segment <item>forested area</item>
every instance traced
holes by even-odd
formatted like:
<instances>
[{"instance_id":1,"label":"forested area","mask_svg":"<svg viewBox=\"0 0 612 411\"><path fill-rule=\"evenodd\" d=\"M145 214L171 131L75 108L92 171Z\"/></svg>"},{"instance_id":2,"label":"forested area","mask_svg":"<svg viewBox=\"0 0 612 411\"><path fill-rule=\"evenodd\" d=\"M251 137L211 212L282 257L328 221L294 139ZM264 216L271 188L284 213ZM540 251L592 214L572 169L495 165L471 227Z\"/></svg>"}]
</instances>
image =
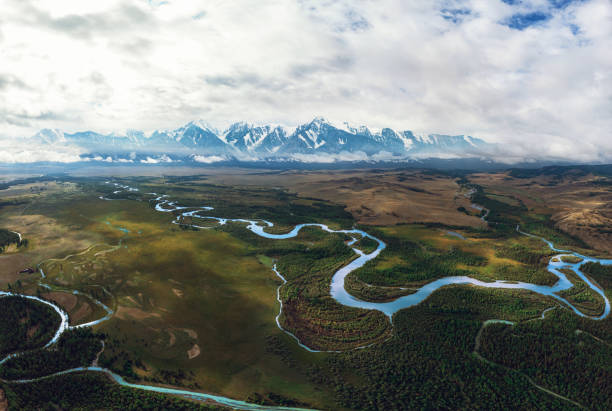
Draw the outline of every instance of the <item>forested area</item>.
<instances>
[{"instance_id":1,"label":"forested area","mask_svg":"<svg viewBox=\"0 0 612 411\"><path fill-rule=\"evenodd\" d=\"M573 305L583 313L590 316L596 317L603 314L605 306L605 302L601 295L588 285L572 270L563 268L559 270L564 273L573 286L566 290L561 291L557 294L566 299Z\"/></svg>"},{"instance_id":2,"label":"forested area","mask_svg":"<svg viewBox=\"0 0 612 411\"><path fill-rule=\"evenodd\" d=\"M537 247L530 246L520 243L514 243L497 247L495 255L501 258L507 258L522 262L522 263L542 268L548 264L548 258L556 253L545 246L543 242L540 244L538 243Z\"/></svg>"},{"instance_id":3,"label":"forested area","mask_svg":"<svg viewBox=\"0 0 612 411\"><path fill-rule=\"evenodd\" d=\"M475 338L483 319L502 314L499 310L503 308L509 318L527 318L542 309L546 305L529 301L526 294L505 294L487 290L461 287L439 291L424 304L399 312L394 318L393 338L364 350L356 350L329 357L325 366L315 366L309 371L312 379L334 387L338 404L354 409L374 410L419 409L476 409L484 407L488 409L572 409L567 404L533 388L525 378L515 373L491 366L476 359L472 354Z\"/></svg>"},{"instance_id":4,"label":"forested area","mask_svg":"<svg viewBox=\"0 0 612 411\"><path fill-rule=\"evenodd\" d=\"M77 367L90 365L102 347L100 336L95 334L88 328L69 330L63 333L58 342L48 349L36 349L26 354L11 358L0 366L0 376L6 380L29 379L39 377Z\"/></svg>"},{"instance_id":5,"label":"forested area","mask_svg":"<svg viewBox=\"0 0 612 411\"><path fill-rule=\"evenodd\" d=\"M332 276L336 271L356 256L345 244L343 236L339 235L328 236L324 239L300 252L286 252L277 255L274 248L266 253L278 259L277 268L289 282L281 288L281 297L283 301L283 313L281 317L281 324L299 337L302 342L315 349L347 349L383 338L389 330L388 321L381 312L358 310L343 306L331 298L329 291Z\"/></svg>"},{"instance_id":6,"label":"forested area","mask_svg":"<svg viewBox=\"0 0 612 411\"><path fill-rule=\"evenodd\" d=\"M0 228L0 253L2 253L6 247L12 244L21 245L21 241L20 240L19 235L9 230Z\"/></svg>"},{"instance_id":7,"label":"forested area","mask_svg":"<svg viewBox=\"0 0 612 411\"><path fill-rule=\"evenodd\" d=\"M511 278L515 281L520 281L535 284L552 286L558 282L558 277L548 271L544 265L532 266L528 266L508 264L500 264L495 266L495 270L493 274L496 279Z\"/></svg>"},{"instance_id":8,"label":"forested area","mask_svg":"<svg viewBox=\"0 0 612 411\"><path fill-rule=\"evenodd\" d=\"M553 391L572 399L591 409L608 410L612 408L612 351L608 343L610 335L611 321L607 319L597 323L591 320L579 318L567 310L557 309L547 314L546 319L540 321L522 322L510 327L500 324L492 324L485 328L482 335L480 351L481 355L489 360L528 375L538 383Z\"/></svg>"},{"instance_id":9,"label":"forested area","mask_svg":"<svg viewBox=\"0 0 612 411\"><path fill-rule=\"evenodd\" d=\"M477 267L487 265L487 258L463 251L458 248L452 247L446 250L437 249L425 243L403 239L385 234L382 230L370 229L373 235L382 240L388 245L380 254L385 257L394 257L403 262L399 265L384 269L377 268L378 260L371 260L350 275L355 276L362 282L373 285L388 286L399 286L414 282L421 282L449 276L463 276L472 273L469 269L457 268L458 265Z\"/></svg>"},{"instance_id":10,"label":"forested area","mask_svg":"<svg viewBox=\"0 0 612 411\"><path fill-rule=\"evenodd\" d=\"M583 240L564 231L554 226L554 222L550 218L550 216L544 216L544 218L532 218L527 215L523 219L521 226L522 230L547 239L552 242L557 246L562 246L577 247L586 249L591 248Z\"/></svg>"},{"instance_id":11,"label":"forested area","mask_svg":"<svg viewBox=\"0 0 612 411\"><path fill-rule=\"evenodd\" d=\"M367 254L368 254L376 250L378 246L378 242L377 242L371 238L367 237L364 237L360 239L352 246L362 251Z\"/></svg>"},{"instance_id":12,"label":"forested area","mask_svg":"<svg viewBox=\"0 0 612 411\"><path fill-rule=\"evenodd\" d=\"M417 289L417 287L392 287L371 285L362 281L355 275L348 275L345 279L344 286L348 293L357 298L366 301L381 302L393 300L401 296L414 293Z\"/></svg>"},{"instance_id":13,"label":"forested area","mask_svg":"<svg viewBox=\"0 0 612 411\"><path fill-rule=\"evenodd\" d=\"M45 176L39 176L23 178L19 179L15 179L8 182L4 182L0 183L0 190L5 190L13 186L27 184L46 182L61 180L65 179L65 175L49 175Z\"/></svg>"},{"instance_id":14,"label":"forested area","mask_svg":"<svg viewBox=\"0 0 612 411\"><path fill-rule=\"evenodd\" d=\"M588 262L580 266L580 270L594 278L601 287L608 290L612 289L612 265L603 265L599 263L593 262Z\"/></svg>"},{"instance_id":15,"label":"forested area","mask_svg":"<svg viewBox=\"0 0 612 411\"><path fill-rule=\"evenodd\" d=\"M561 166L546 166L548 167L530 169L518 168L511 169L509 175L515 178L520 178L524 179L537 177L542 175L560 178L569 175L586 175L590 173L602 176L612 177L612 165L583 165Z\"/></svg>"},{"instance_id":16,"label":"forested area","mask_svg":"<svg viewBox=\"0 0 612 411\"><path fill-rule=\"evenodd\" d=\"M39 302L18 296L6 296L0 298L0 358L13 352L33 349L45 345L53 336L59 326L61 319L54 309L49 306Z\"/></svg>"},{"instance_id":17,"label":"forested area","mask_svg":"<svg viewBox=\"0 0 612 411\"><path fill-rule=\"evenodd\" d=\"M467 186L475 191L474 192L471 198L474 203L488 210L487 220L490 224L495 225L497 230L508 231L512 231L516 225L521 221L521 217L528 209L521 203L517 206L500 201L487 196L482 186L474 184L468 184Z\"/></svg>"},{"instance_id":18,"label":"forested area","mask_svg":"<svg viewBox=\"0 0 612 411\"><path fill-rule=\"evenodd\" d=\"M73 409L96 410L102 409L123 410L142 410L146 409L163 410L220 410L220 407L179 399L172 396L119 386L107 376L101 373L75 373L42 380L26 384L9 383L2 384L11 409L27 410L54 409Z\"/></svg>"}]
</instances>

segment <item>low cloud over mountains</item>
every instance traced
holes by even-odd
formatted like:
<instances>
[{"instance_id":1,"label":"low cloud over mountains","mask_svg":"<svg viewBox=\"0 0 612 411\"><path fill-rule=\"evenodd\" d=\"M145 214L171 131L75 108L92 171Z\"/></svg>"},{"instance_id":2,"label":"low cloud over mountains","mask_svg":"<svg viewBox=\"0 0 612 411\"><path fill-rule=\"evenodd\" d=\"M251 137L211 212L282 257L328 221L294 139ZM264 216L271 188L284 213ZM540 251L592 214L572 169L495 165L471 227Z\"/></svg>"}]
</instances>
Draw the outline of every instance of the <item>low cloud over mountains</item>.
<instances>
[{"instance_id":1,"label":"low cloud over mountains","mask_svg":"<svg viewBox=\"0 0 612 411\"><path fill-rule=\"evenodd\" d=\"M46 160L63 162L92 161L154 164L187 161L206 163L226 161L296 161L308 163L319 163L369 161L400 161L423 158L485 158L494 155L496 146L477 138L461 135L454 136L437 134L417 135L410 131L397 131L390 128L372 130L365 126L353 127L346 123L337 126L321 118L316 118L310 122L294 128L271 125L256 126L243 122L234 123L225 130L219 130L203 121L193 121L173 130L156 130L147 134L137 130L130 130L124 133L103 134L92 131L66 133L56 129L43 129L30 138L22 141L27 146L34 147L45 152L66 153L58 158L49 158ZM14 158L0 158L4 162L25 162L44 161L38 156L29 157L21 155Z\"/></svg>"}]
</instances>

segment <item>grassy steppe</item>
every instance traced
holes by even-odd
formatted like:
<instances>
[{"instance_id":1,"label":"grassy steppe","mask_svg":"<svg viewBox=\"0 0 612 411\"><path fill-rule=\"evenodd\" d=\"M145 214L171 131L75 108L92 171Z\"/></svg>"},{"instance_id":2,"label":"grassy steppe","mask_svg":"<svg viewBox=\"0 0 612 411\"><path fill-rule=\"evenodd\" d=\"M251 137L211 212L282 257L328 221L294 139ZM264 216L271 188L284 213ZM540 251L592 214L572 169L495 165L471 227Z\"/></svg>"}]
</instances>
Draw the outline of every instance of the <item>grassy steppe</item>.
<instances>
[{"instance_id":1,"label":"grassy steppe","mask_svg":"<svg viewBox=\"0 0 612 411\"><path fill-rule=\"evenodd\" d=\"M100 363L128 377L195 388L241 398L258 393L263 396L278 392L290 398L320 402L323 394L311 386L303 375L286 366L269 352L271 338L290 339L273 323L279 307L275 297L279 281L270 268L259 261L255 248L227 232L216 230L183 230L171 223L172 215L155 212L147 202L129 201L98 201L85 198L71 202L71 208L80 212L63 211L61 218L73 220L96 232L104 241L68 258L47 260L41 266L47 275L47 282L59 288L69 286L82 290L91 285L103 285L114 297L113 301L104 301L117 309L112 319L102 324L95 330L109 335ZM310 363L312 354L303 353L296 347L297 358Z\"/></svg>"}]
</instances>

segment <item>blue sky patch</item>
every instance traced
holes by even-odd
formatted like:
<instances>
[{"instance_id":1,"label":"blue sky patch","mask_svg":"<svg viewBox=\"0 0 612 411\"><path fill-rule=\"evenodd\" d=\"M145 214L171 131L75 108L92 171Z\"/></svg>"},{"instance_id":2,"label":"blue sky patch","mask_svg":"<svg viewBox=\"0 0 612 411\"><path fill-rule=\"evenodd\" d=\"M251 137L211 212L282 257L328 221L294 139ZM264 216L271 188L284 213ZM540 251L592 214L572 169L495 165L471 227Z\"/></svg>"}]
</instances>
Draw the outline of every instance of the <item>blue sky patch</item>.
<instances>
[{"instance_id":1,"label":"blue sky patch","mask_svg":"<svg viewBox=\"0 0 612 411\"><path fill-rule=\"evenodd\" d=\"M502 23L513 29L523 30L531 26L543 23L549 20L552 16L551 14L543 12L532 12L530 13L519 13L513 15L507 19Z\"/></svg>"},{"instance_id":2,"label":"blue sky patch","mask_svg":"<svg viewBox=\"0 0 612 411\"><path fill-rule=\"evenodd\" d=\"M206 16L206 12L204 11L202 11L191 17L195 20L197 20L201 19Z\"/></svg>"},{"instance_id":3,"label":"blue sky patch","mask_svg":"<svg viewBox=\"0 0 612 411\"><path fill-rule=\"evenodd\" d=\"M445 9L440 10L441 16L445 19L453 22L454 23L460 23L467 16L471 14L471 11L468 9Z\"/></svg>"},{"instance_id":4,"label":"blue sky patch","mask_svg":"<svg viewBox=\"0 0 612 411\"><path fill-rule=\"evenodd\" d=\"M582 0L548 0L551 6L552 7L556 9L562 9L566 7L572 3L576 3L584 1Z\"/></svg>"},{"instance_id":5,"label":"blue sky patch","mask_svg":"<svg viewBox=\"0 0 612 411\"><path fill-rule=\"evenodd\" d=\"M548 0L548 2L551 8L558 9L562 9L573 3L583 2L585 0ZM510 5L517 5L522 3L524 1L520 0L500 0L504 3Z\"/></svg>"},{"instance_id":6,"label":"blue sky patch","mask_svg":"<svg viewBox=\"0 0 612 411\"><path fill-rule=\"evenodd\" d=\"M580 27L578 25L574 24L570 24L569 26L571 31L573 35L575 35L579 34L580 30Z\"/></svg>"}]
</instances>

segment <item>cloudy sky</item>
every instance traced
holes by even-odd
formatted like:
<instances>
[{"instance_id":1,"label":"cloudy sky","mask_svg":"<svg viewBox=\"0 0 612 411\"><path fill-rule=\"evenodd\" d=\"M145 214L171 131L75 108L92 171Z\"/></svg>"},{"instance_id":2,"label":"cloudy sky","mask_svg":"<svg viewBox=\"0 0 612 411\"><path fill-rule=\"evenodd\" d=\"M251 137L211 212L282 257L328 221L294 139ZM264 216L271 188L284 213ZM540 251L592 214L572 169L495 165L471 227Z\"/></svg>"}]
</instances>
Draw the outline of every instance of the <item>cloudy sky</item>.
<instances>
[{"instance_id":1,"label":"cloudy sky","mask_svg":"<svg viewBox=\"0 0 612 411\"><path fill-rule=\"evenodd\" d=\"M612 157L612 0L313 0L106 0L102 1L62 0L1 0L0 5L0 144L6 148L42 128L58 128L68 131L91 129L103 132L134 129L173 128L199 117L221 128L234 121L296 125L320 115L337 122L450 134L468 134L506 145L513 154L588 161L611 161Z\"/></svg>"}]
</instances>

